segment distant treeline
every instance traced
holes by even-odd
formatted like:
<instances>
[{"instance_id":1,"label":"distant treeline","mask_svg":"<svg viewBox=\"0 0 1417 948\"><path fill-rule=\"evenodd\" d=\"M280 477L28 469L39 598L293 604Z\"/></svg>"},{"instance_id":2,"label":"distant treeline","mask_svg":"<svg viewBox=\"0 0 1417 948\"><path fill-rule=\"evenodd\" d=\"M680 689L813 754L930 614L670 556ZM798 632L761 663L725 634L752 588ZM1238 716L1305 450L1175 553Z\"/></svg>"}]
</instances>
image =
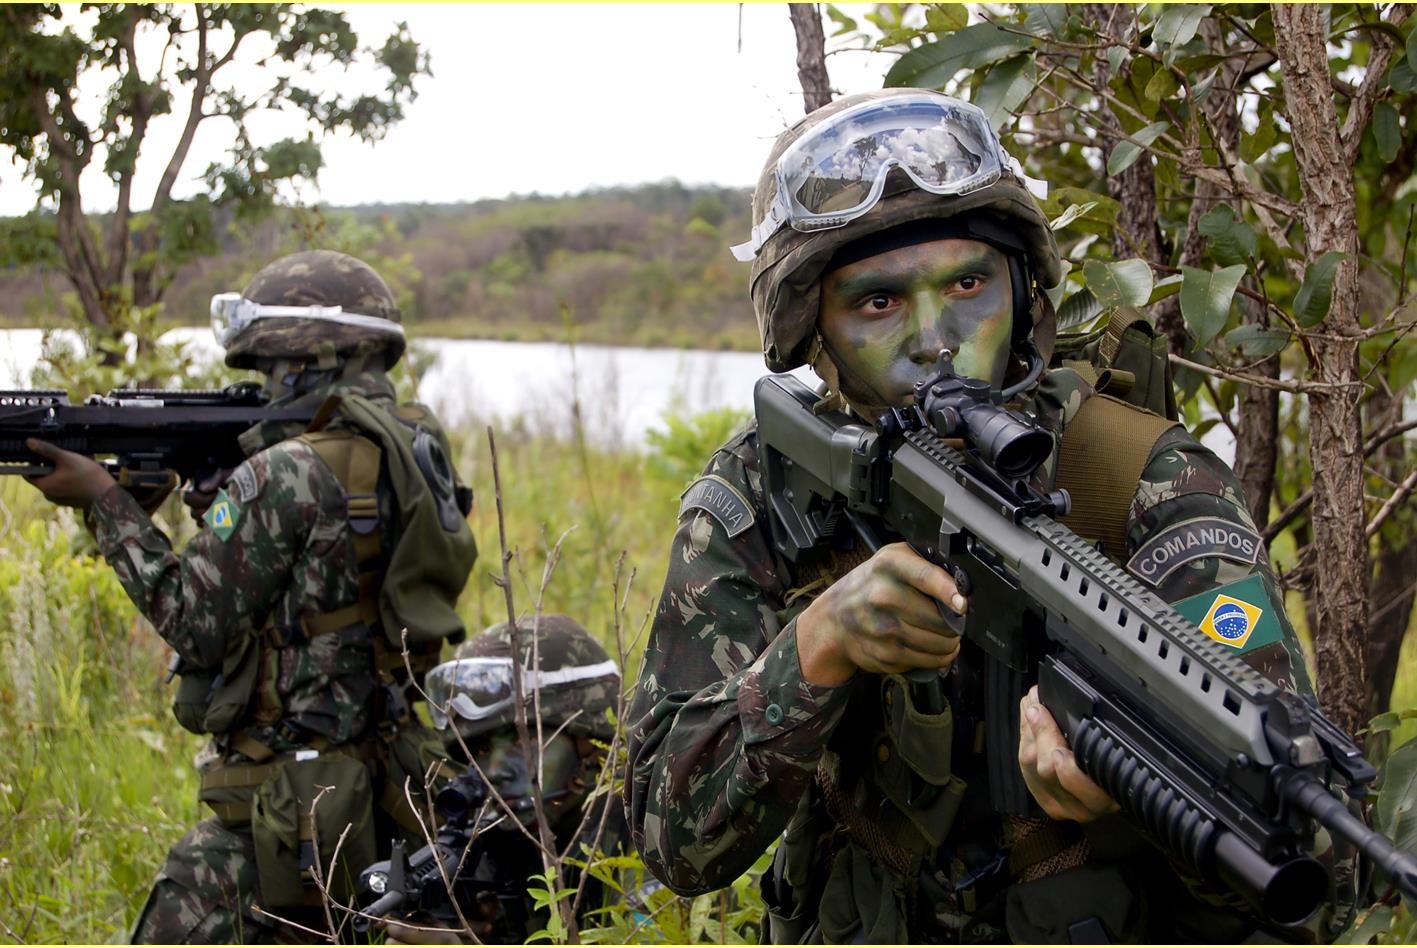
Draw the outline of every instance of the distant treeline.
<instances>
[{"instance_id":1,"label":"distant treeline","mask_svg":"<svg viewBox=\"0 0 1417 948\"><path fill-rule=\"evenodd\" d=\"M605 189L569 197L530 196L459 204L374 204L346 208L284 207L255 222L229 217L214 222L214 252L179 269L165 294L162 320L179 325L204 323L212 293L240 289L252 273L275 256L309 247L329 247L357 254L377 267L399 294L407 318L420 335L450 335L513 339L561 339L571 333L584 342L756 349L756 332L747 294L747 268L733 260L726 247L747 236L749 190L685 186L673 181L630 188ZM42 266L0 263L0 319L5 325L65 326L68 288L61 272Z\"/></svg>"}]
</instances>

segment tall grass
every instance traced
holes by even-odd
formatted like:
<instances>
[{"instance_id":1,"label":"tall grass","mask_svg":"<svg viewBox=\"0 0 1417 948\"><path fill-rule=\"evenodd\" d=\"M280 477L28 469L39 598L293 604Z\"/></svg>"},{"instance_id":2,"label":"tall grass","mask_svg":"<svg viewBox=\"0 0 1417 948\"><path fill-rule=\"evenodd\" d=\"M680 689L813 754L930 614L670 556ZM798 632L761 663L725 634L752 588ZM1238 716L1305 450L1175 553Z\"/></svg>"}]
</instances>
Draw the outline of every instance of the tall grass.
<instances>
[{"instance_id":1,"label":"tall grass","mask_svg":"<svg viewBox=\"0 0 1417 948\"><path fill-rule=\"evenodd\" d=\"M124 937L170 845L192 824L207 815L196 799L197 783L191 760L204 740L179 728L169 712L173 686L163 684L170 652L134 608L73 513L52 507L19 478L0 479L0 749L0 940L35 942L106 942ZM625 575L634 572L626 616L638 630L657 601L680 492L695 472L683 459L691 455L701 461L743 421L738 415L718 414L702 420L676 420L654 453L604 450L577 436L552 436L526 421L501 424L496 432L516 603L524 615L534 607L547 554L567 530L555 576L545 591L544 610L574 616L610 646L613 635L612 579L617 559L625 555ZM478 495L471 521L481 555L459 604L470 633L506 619L505 599L491 577L501 572L488 440L483 425L471 425L452 433L458 468ZM179 544L193 532L183 507L171 498L157 517Z\"/></svg>"}]
</instances>

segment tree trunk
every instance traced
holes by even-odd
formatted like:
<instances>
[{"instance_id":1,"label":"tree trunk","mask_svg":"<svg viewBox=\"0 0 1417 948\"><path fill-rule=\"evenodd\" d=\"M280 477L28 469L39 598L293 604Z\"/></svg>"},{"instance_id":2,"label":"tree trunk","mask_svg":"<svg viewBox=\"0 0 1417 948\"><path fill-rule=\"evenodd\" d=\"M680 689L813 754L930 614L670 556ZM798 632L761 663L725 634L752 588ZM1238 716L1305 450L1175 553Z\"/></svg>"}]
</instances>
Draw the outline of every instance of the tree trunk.
<instances>
[{"instance_id":1,"label":"tree trunk","mask_svg":"<svg viewBox=\"0 0 1417 948\"><path fill-rule=\"evenodd\" d=\"M1359 247L1353 181L1340 138L1326 48L1327 15L1324 7L1275 4L1272 8L1294 152L1302 188L1306 265L1312 265L1325 251L1338 250L1348 254L1337 270L1329 313L1309 342L1313 354L1308 377L1326 387L1310 392L1310 458L1314 481L1312 520L1315 560L1310 598L1315 604L1314 638L1319 695L1332 719L1352 732L1362 725L1367 707L1368 555L1365 527L1362 420L1359 405L1362 390L1358 356L1359 333L1357 264Z\"/></svg>"},{"instance_id":2,"label":"tree trunk","mask_svg":"<svg viewBox=\"0 0 1417 948\"><path fill-rule=\"evenodd\" d=\"M825 61L825 39L820 14L816 4L802 3L788 3L789 13L796 38L798 75L803 91L805 112L810 113L832 101L832 93Z\"/></svg>"},{"instance_id":3,"label":"tree trunk","mask_svg":"<svg viewBox=\"0 0 1417 948\"><path fill-rule=\"evenodd\" d=\"M1122 173L1107 177L1107 192L1121 204L1114 235L1113 248L1116 259L1137 257L1154 262L1160 261L1160 245L1154 175L1150 156L1145 153ZM1105 37L1121 40L1132 37L1137 29L1136 13L1132 6L1091 3L1081 5L1085 21ZM1103 138L1102 162L1104 170L1116 143L1126 134L1109 103L1101 102L1097 111L1098 118L1110 134ZM1113 78L1110 65L1105 55L1095 55L1093 67L1093 82L1098 89L1105 89Z\"/></svg>"}]
</instances>

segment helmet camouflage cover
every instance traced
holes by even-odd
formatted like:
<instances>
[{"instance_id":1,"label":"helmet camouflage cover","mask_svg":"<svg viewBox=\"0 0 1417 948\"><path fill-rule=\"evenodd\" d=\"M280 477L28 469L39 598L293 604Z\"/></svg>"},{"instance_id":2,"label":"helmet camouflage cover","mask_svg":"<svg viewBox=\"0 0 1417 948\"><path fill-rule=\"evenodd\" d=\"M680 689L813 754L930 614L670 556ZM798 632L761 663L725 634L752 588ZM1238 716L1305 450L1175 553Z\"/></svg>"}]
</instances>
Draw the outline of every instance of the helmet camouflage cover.
<instances>
[{"instance_id":1,"label":"helmet camouflage cover","mask_svg":"<svg viewBox=\"0 0 1417 948\"><path fill-rule=\"evenodd\" d=\"M1006 167L995 184L963 195L939 195L919 188L899 170L890 172L882 198L865 214L838 228L802 233L786 225L763 243L752 263L750 287L766 364L771 371L787 371L806 363L810 343L814 336L820 303L819 281L836 250L863 237L914 221L951 218L984 212L1017 229L1019 238L1026 247L1031 276L1039 287L1052 287L1062 279L1061 261L1047 218L1022 180ZM765 165L753 197L753 224L763 220L777 192L776 170L779 157L809 130L849 107L865 101L925 91L914 89L887 89L843 97L812 112L778 137ZM1054 332L1053 311L1044 294L1036 293L1032 310L1033 338L1046 359L1051 351Z\"/></svg>"},{"instance_id":2,"label":"helmet camouflage cover","mask_svg":"<svg viewBox=\"0 0 1417 948\"><path fill-rule=\"evenodd\" d=\"M610 740L614 733L614 725L607 713L616 710L622 681L617 669L604 674L539 687L538 705L544 733L564 726L565 732ZM544 615L540 617L535 644L539 672L548 673L590 668L611 662L603 646L578 622L564 615ZM492 626L461 644L454 653L453 659L486 658L510 659L512 655L511 631L508 622ZM452 715L460 734L466 739L514 724L516 705L510 704L497 714L471 721ZM523 669L532 670L534 619L523 619L517 623L521 639Z\"/></svg>"},{"instance_id":3,"label":"helmet camouflage cover","mask_svg":"<svg viewBox=\"0 0 1417 948\"><path fill-rule=\"evenodd\" d=\"M312 250L284 256L258 271L241 295L252 302L272 306L339 306L346 312L385 320L401 326L401 313L390 288L372 267L352 255L328 250ZM377 332L365 327L297 317L275 317L256 320L228 344L224 361L232 367L254 368L258 359L298 358L315 355L325 343L332 343L337 354L346 354L364 346L387 353L386 367L395 364L406 347L402 336Z\"/></svg>"}]
</instances>

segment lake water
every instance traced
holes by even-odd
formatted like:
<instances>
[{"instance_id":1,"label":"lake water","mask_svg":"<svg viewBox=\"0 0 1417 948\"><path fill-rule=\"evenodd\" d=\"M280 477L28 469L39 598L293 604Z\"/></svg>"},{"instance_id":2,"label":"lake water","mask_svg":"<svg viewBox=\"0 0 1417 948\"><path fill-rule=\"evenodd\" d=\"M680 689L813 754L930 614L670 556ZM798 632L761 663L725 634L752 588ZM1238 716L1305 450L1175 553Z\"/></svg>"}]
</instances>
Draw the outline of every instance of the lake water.
<instances>
[{"instance_id":1,"label":"lake water","mask_svg":"<svg viewBox=\"0 0 1417 948\"><path fill-rule=\"evenodd\" d=\"M415 344L434 359L419 380L418 393L450 426L471 421L505 422L515 417L525 418L534 430L568 434L572 429L577 398L588 438L607 446L642 446L646 431L662 426L664 412L681 405L692 412L720 408L751 409L753 382L767 372L761 356L753 353L623 347L430 338L420 338ZM0 387L25 387L41 349L41 329L0 330ZM216 360L220 352L207 328L178 328L165 333L164 340L185 342L194 352ZM795 372L809 383L816 379L809 369Z\"/></svg>"}]
</instances>

